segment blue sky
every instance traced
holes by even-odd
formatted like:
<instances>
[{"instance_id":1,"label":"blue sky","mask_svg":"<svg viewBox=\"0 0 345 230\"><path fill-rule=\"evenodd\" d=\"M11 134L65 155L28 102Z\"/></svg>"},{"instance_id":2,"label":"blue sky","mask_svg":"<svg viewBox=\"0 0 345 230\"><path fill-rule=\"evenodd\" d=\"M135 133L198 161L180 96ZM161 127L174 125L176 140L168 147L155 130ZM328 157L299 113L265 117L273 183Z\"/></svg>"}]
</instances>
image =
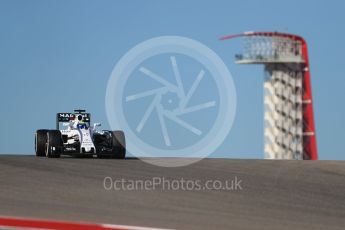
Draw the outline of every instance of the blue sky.
<instances>
[{"instance_id":1,"label":"blue sky","mask_svg":"<svg viewBox=\"0 0 345 230\"><path fill-rule=\"evenodd\" d=\"M344 1L280 1L274 0L252 1L154 1L100 1L0 0L0 117L2 128L0 135L0 153L12 153L33 154L33 134L37 128L54 128L56 111L70 111L77 107L87 108L93 115L94 121L103 121L103 128L108 129L104 100L107 81L116 63L127 51L140 42L154 37L168 35L183 36L199 41L213 50L220 56L232 73L237 93L237 112L233 127L226 140L211 156L216 157L243 158L263 158L263 66L239 66L234 63L234 54L240 52L243 44L238 40L221 42L217 39L223 35L251 30L258 31L278 31L299 34L307 40L309 47L318 147L320 159L345 159L344 147L345 113L344 101L345 97L344 54L345 28Z\"/></svg>"}]
</instances>

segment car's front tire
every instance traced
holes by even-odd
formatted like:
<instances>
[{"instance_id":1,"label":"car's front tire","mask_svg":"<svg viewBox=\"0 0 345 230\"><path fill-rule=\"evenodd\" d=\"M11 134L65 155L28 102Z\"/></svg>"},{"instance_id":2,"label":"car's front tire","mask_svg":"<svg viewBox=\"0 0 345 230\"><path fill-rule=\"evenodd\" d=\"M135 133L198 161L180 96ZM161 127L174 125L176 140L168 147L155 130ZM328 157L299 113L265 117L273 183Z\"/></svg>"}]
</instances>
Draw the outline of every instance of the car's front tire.
<instances>
[{"instance_id":1,"label":"car's front tire","mask_svg":"<svg viewBox=\"0 0 345 230\"><path fill-rule=\"evenodd\" d=\"M42 129L38 130L37 130L35 134L35 152L37 157L42 157L46 156L45 152L45 148L47 140L47 134L48 130Z\"/></svg>"},{"instance_id":2,"label":"car's front tire","mask_svg":"<svg viewBox=\"0 0 345 230\"><path fill-rule=\"evenodd\" d=\"M105 159L113 158L114 159L124 159L126 155L126 147L125 136L123 131L106 131L106 134L103 136L107 139L103 140L102 141L101 137L98 137L98 144L101 143L107 147L107 151L101 151L101 148L97 148L99 149L99 153L97 155L98 158Z\"/></svg>"},{"instance_id":3,"label":"car's front tire","mask_svg":"<svg viewBox=\"0 0 345 230\"><path fill-rule=\"evenodd\" d=\"M113 158L120 159L124 159L126 155L126 145L125 136L124 132L119 130L120 131L113 131L111 132L112 136L112 150L111 157Z\"/></svg>"},{"instance_id":4,"label":"car's front tire","mask_svg":"<svg viewBox=\"0 0 345 230\"><path fill-rule=\"evenodd\" d=\"M63 141L61 133L59 130L49 130L47 133L47 140L45 148L45 153L46 157L51 158L59 158L63 150Z\"/></svg>"}]
</instances>

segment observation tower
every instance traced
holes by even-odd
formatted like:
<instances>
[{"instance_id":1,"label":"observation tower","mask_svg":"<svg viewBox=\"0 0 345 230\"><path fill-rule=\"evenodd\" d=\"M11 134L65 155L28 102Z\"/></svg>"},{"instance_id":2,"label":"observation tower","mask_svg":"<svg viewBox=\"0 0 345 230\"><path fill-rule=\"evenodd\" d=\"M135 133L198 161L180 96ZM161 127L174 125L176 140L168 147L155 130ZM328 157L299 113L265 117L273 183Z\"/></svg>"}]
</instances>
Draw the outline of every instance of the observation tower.
<instances>
[{"instance_id":1,"label":"observation tower","mask_svg":"<svg viewBox=\"0 0 345 230\"><path fill-rule=\"evenodd\" d=\"M313 109L313 105L311 84L307 45L306 41L300 36L290 34L274 32L246 32L241 34L225 36L219 39L224 40L240 37L244 37L244 53L235 55L236 63L241 64L260 64L264 65L265 74L264 85L264 134L265 138L264 151L266 159L284 159L317 160L317 150Z\"/></svg>"}]
</instances>

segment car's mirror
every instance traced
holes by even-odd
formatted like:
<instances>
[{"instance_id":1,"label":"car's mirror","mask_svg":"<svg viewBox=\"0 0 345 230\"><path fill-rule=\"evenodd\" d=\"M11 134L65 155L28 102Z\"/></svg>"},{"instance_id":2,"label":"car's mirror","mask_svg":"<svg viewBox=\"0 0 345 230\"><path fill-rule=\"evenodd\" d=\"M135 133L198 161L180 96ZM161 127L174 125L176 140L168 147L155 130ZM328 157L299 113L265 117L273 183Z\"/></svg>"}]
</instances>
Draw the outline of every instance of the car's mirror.
<instances>
[{"instance_id":1,"label":"car's mirror","mask_svg":"<svg viewBox=\"0 0 345 230\"><path fill-rule=\"evenodd\" d=\"M99 127L97 126L101 126L101 123L94 123L94 128Z\"/></svg>"}]
</instances>

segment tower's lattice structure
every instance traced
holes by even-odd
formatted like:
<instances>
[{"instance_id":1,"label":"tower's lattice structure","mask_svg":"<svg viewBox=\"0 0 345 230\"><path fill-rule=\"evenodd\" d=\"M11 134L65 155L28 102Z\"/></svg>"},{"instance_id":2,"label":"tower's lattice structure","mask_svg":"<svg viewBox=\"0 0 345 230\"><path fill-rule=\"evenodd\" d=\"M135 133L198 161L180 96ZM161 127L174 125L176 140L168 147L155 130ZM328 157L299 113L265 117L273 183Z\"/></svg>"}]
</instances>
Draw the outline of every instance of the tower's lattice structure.
<instances>
[{"instance_id":1,"label":"tower's lattice structure","mask_svg":"<svg viewBox=\"0 0 345 230\"><path fill-rule=\"evenodd\" d=\"M289 34L273 32L247 32L242 34L232 35L221 38L223 40L238 37L244 37L244 50L243 54L236 55L236 63L243 64L263 64L265 68L264 93L264 121L265 127L264 131L265 141L264 150L266 159L317 159L317 151L313 111L313 106L309 64L307 48L307 44L303 38L299 36Z\"/></svg>"}]
</instances>

